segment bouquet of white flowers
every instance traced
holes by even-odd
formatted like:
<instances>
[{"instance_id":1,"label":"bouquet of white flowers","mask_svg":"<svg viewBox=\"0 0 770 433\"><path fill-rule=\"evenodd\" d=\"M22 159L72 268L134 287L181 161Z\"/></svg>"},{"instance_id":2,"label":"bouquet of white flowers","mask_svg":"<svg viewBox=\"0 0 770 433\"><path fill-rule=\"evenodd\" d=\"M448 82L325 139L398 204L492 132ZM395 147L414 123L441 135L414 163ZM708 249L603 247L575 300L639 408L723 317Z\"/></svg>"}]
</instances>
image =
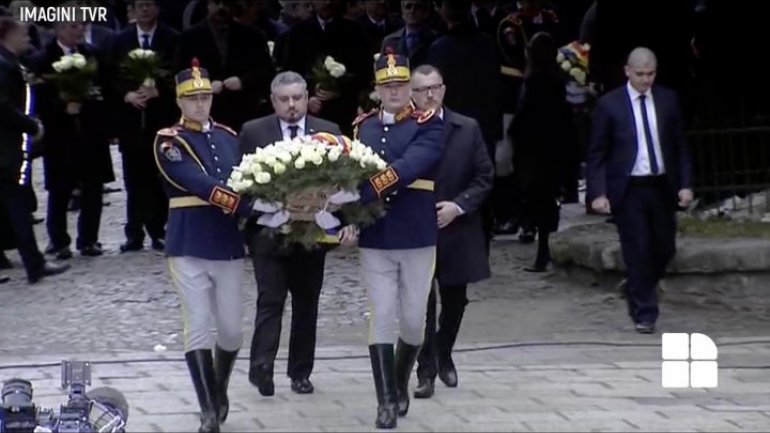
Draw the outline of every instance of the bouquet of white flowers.
<instances>
[{"instance_id":1,"label":"bouquet of white flowers","mask_svg":"<svg viewBox=\"0 0 770 433\"><path fill-rule=\"evenodd\" d=\"M123 78L139 86L152 87L156 87L156 80L166 77L169 73L163 67L163 63L161 58L156 52L146 49L137 48L129 52L126 57L120 64L120 69L123 75Z\"/></svg>"},{"instance_id":2,"label":"bouquet of white flowers","mask_svg":"<svg viewBox=\"0 0 770 433\"><path fill-rule=\"evenodd\" d=\"M372 223L383 214L382 204L378 202L366 206L359 202L358 188L360 183L386 168L387 164L372 149L360 142L326 133L321 133L312 136L274 143L244 156L239 166L234 168L227 183L237 193L256 199L254 209L263 213L256 222L266 228L261 231L272 235L282 233L287 244L300 244L309 249L317 245L329 232L334 232L342 223L333 213L339 212L346 224L365 225Z\"/></svg>"},{"instance_id":3,"label":"bouquet of white flowers","mask_svg":"<svg viewBox=\"0 0 770 433\"><path fill-rule=\"evenodd\" d=\"M574 41L569 44L559 48L557 55L557 61L561 67L574 81L580 85L586 85L587 76L589 65L589 58L590 44L582 44L576 41Z\"/></svg>"},{"instance_id":4,"label":"bouquet of white flowers","mask_svg":"<svg viewBox=\"0 0 770 433\"><path fill-rule=\"evenodd\" d=\"M340 81L344 79L347 75L347 70L344 64L337 62L332 56L327 56L321 64L321 62L313 68L312 76L313 76L312 80L315 84L317 88L333 93L340 93Z\"/></svg>"},{"instance_id":5,"label":"bouquet of white flowers","mask_svg":"<svg viewBox=\"0 0 770 433\"><path fill-rule=\"evenodd\" d=\"M56 87L62 100L66 102L71 102L80 103L93 95L96 90L94 84L97 73L97 63L88 59L80 53L63 55L59 60L53 63L52 66L55 72L52 74L47 74L42 77L46 80L53 83Z\"/></svg>"}]
</instances>

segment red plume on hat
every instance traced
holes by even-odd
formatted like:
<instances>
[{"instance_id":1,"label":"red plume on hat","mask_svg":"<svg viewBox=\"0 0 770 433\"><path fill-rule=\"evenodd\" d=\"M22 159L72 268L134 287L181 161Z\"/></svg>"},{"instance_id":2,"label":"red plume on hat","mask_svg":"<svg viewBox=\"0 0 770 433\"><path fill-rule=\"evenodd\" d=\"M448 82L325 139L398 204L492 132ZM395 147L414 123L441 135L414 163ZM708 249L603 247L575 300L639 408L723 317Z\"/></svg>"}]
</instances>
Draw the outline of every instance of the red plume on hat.
<instances>
[{"instance_id":1,"label":"red plume on hat","mask_svg":"<svg viewBox=\"0 0 770 433\"><path fill-rule=\"evenodd\" d=\"M386 47L383 52L383 54L388 55L394 55L396 54L395 50L391 47Z\"/></svg>"}]
</instances>

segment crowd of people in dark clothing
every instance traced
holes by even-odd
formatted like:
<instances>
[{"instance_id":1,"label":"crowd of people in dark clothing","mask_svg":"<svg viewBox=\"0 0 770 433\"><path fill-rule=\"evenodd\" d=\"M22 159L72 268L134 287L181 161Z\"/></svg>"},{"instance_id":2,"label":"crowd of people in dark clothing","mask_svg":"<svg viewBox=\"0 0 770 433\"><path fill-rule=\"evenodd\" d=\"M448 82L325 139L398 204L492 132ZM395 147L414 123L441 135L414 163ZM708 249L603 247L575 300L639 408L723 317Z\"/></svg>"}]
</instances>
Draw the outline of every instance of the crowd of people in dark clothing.
<instances>
[{"instance_id":1,"label":"crowd of people in dark clothing","mask_svg":"<svg viewBox=\"0 0 770 433\"><path fill-rule=\"evenodd\" d=\"M67 229L68 211L79 211L75 247L84 257L103 254L99 233L105 186L115 180L110 145L119 146L127 204L124 252L140 250L148 237L153 248L162 251L167 208L153 159L152 144L156 131L178 121L171 79L151 90L122 79L118 65L133 48L148 48L159 54L171 72L187 68L194 57L210 72L215 94L212 117L237 131L248 120L271 113L269 83L279 70L292 70L309 79L310 87L309 113L341 125L343 134L352 134L351 119L374 106L372 57L387 48L409 57L412 68L427 63L441 70L447 88L445 105L478 121L490 156L495 163L494 191L483 209L487 239L496 234L518 234L522 243L540 239L542 253L532 269L541 271L547 262L547 234L557 229L560 203L578 201L578 186L586 153L590 107L595 97L624 82L622 67L629 50L643 42L657 53L660 66L659 81L683 91L695 41L690 25L669 29L652 26L659 15L671 22L680 18L689 23L704 1L660 2L622 19L627 32L612 24L622 12L611 1L571 0L474 1L466 0L317 0L311 1L199 0L11 1L5 13L18 16L21 7L71 5L107 6L108 22L37 23L27 27L33 49L18 56L34 89L36 114L46 129L42 141L31 143L30 158L43 158L47 207L45 218L48 238L45 253L62 260L72 257L71 239ZM75 107L65 103L42 77L52 71L52 64L63 55L77 52L98 62L100 95ZM557 49L575 40L591 45L591 75L583 102L568 103L565 87L567 78L555 59ZM344 65L347 73L336 91L323 90L313 82L314 70L327 55ZM0 247L7 250L20 244L11 224L0 224ZM21 198L31 214L37 201L29 179ZM666 6L667 14L651 14L649 10ZM0 255L0 268L11 266L4 255Z\"/></svg>"}]
</instances>

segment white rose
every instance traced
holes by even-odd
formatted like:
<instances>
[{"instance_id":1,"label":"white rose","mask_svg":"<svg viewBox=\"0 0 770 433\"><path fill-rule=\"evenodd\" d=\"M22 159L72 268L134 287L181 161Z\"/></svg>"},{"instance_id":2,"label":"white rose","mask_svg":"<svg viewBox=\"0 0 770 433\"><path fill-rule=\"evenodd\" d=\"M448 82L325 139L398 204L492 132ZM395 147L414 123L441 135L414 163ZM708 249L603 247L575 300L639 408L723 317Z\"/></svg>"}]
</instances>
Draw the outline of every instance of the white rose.
<instances>
[{"instance_id":1,"label":"white rose","mask_svg":"<svg viewBox=\"0 0 770 433\"><path fill-rule=\"evenodd\" d=\"M255 182L250 179L246 179L241 182L241 190L248 190L248 189L253 187Z\"/></svg>"},{"instance_id":2,"label":"white rose","mask_svg":"<svg viewBox=\"0 0 770 433\"><path fill-rule=\"evenodd\" d=\"M580 69L574 76L576 81L582 85L584 85L586 81L586 74L584 71L580 71Z\"/></svg>"},{"instance_id":3,"label":"white rose","mask_svg":"<svg viewBox=\"0 0 770 433\"><path fill-rule=\"evenodd\" d=\"M311 162L317 166L320 166L323 162L323 157L322 159L321 155L314 155L314 156L311 160Z\"/></svg>"},{"instance_id":4,"label":"white rose","mask_svg":"<svg viewBox=\"0 0 770 433\"><path fill-rule=\"evenodd\" d=\"M570 62L565 60L565 61L561 63L561 66L564 71L569 71L571 67L571 66Z\"/></svg>"},{"instance_id":5,"label":"white rose","mask_svg":"<svg viewBox=\"0 0 770 433\"><path fill-rule=\"evenodd\" d=\"M60 60L62 66L62 70L67 70L73 67L74 61L73 57L70 55L65 55L67 56L63 56Z\"/></svg>"},{"instance_id":6,"label":"white rose","mask_svg":"<svg viewBox=\"0 0 770 433\"><path fill-rule=\"evenodd\" d=\"M276 163L273 168L274 171L276 175L279 175L285 172L287 168L283 163Z\"/></svg>"},{"instance_id":7,"label":"white rose","mask_svg":"<svg viewBox=\"0 0 770 433\"><path fill-rule=\"evenodd\" d=\"M258 163L255 163L251 165L250 170L250 171L254 177L263 171L262 165Z\"/></svg>"},{"instance_id":8,"label":"white rose","mask_svg":"<svg viewBox=\"0 0 770 433\"><path fill-rule=\"evenodd\" d=\"M557 63L561 63L565 61L566 60L562 52L559 52L557 55L556 59Z\"/></svg>"},{"instance_id":9,"label":"white rose","mask_svg":"<svg viewBox=\"0 0 770 433\"><path fill-rule=\"evenodd\" d=\"M324 66L327 70L331 68L336 62L334 58L330 56L327 56L324 61Z\"/></svg>"},{"instance_id":10,"label":"white rose","mask_svg":"<svg viewBox=\"0 0 770 433\"><path fill-rule=\"evenodd\" d=\"M128 57L132 59L135 59L139 57L140 55L139 51L141 50L139 49L134 49L128 53Z\"/></svg>"},{"instance_id":11,"label":"white rose","mask_svg":"<svg viewBox=\"0 0 770 433\"><path fill-rule=\"evenodd\" d=\"M243 174L241 171L237 170L233 170L233 171L231 174L230 179L231 179L235 181L239 181L243 179Z\"/></svg>"},{"instance_id":12,"label":"white rose","mask_svg":"<svg viewBox=\"0 0 770 433\"><path fill-rule=\"evenodd\" d=\"M577 76L580 71L578 68L571 68L569 71L569 75L573 77L577 77Z\"/></svg>"},{"instance_id":13,"label":"white rose","mask_svg":"<svg viewBox=\"0 0 770 433\"><path fill-rule=\"evenodd\" d=\"M379 60L381 56L381 53L375 53L373 56L373 58L375 62Z\"/></svg>"},{"instance_id":14,"label":"white rose","mask_svg":"<svg viewBox=\"0 0 770 433\"><path fill-rule=\"evenodd\" d=\"M84 67L85 66L87 62L84 56L80 54L74 54L73 57L73 64L76 68L80 69Z\"/></svg>"},{"instance_id":15,"label":"white rose","mask_svg":"<svg viewBox=\"0 0 770 433\"><path fill-rule=\"evenodd\" d=\"M336 162L339 158L341 155L341 151L337 148L336 147L332 149L329 152L327 157L330 162Z\"/></svg>"},{"instance_id":16,"label":"white rose","mask_svg":"<svg viewBox=\"0 0 770 433\"><path fill-rule=\"evenodd\" d=\"M378 162L377 160L376 168L379 170L383 170L387 167L387 163L383 160L379 160Z\"/></svg>"},{"instance_id":17,"label":"white rose","mask_svg":"<svg viewBox=\"0 0 770 433\"><path fill-rule=\"evenodd\" d=\"M299 170L303 169L304 168L306 163L304 158L300 157L301 158L297 158L294 163L294 167Z\"/></svg>"},{"instance_id":18,"label":"white rose","mask_svg":"<svg viewBox=\"0 0 770 433\"><path fill-rule=\"evenodd\" d=\"M149 50L143 50L144 57L147 58L151 58L155 56L155 52L151 50L147 49Z\"/></svg>"},{"instance_id":19,"label":"white rose","mask_svg":"<svg viewBox=\"0 0 770 433\"><path fill-rule=\"evenodd\" d=\"M60 72L64 70L64 63L61 61L57 61L52 64L53 69L57 72Z\"/></svg>"},{"instance_id":20,"label":"white rose","mask_svg":"<svg viewBox=\"0 0 770 433\"><path fill-rule=\"evenodd\" d=\"M284 163L288 163L292 161L292 156L287 149L283 151L279 152L277 155L277 159Z\"/></svg>"},{"instance_id":21,"label":"white rose","mask_svg":"<svg viewBox=\"0 0 770 433\"><path fill-rule=\"evenodd\" d=\"M334 64L329 70L330 75L333 77L337 78L342 77L346 72L346 67L340 64Z\"/></svg>"},{"instance_id":22,"label":"white rose","mask_svg":"<svg viewBox=\"0 0 770 433\"><path fill-rule=\"evenodd\" d=\"M259 184L266 184L270 182L271 180L271 176L269 173L265 172L261 172L255 176L255 181Z\"/></svg>"},{"instance_id":23,"label":"white rose","mask_svg":"<svg viewBox=\"0 0 770 433\"><path fill-rule=\"evenodd\" d=\"M590 45L589 43L584 43L583 45L583 49L586 51L590 51L591 46Z\"/></svg>"}]
</instances>

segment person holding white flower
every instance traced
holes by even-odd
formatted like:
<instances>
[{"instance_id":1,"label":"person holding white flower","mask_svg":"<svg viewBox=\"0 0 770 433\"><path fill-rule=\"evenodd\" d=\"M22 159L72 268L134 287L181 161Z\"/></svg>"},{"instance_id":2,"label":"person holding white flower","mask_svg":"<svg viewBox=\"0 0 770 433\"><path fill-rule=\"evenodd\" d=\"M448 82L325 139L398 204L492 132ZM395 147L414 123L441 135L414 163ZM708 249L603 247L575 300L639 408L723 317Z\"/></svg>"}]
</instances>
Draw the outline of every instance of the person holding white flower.
<instances>
[{"instance_id":1,"label":"person holding white flower","mask_svg":"<svg viewBox=\"0 0 770 433\"><path fill-rule=\"evenodd\" d=\"M45 186L48 191L48 201L46 221L49 243L46 252L60 259L72 258L71 241L67 228L68 208L74 190L80 190L80 209L78 218L76 246L83 256L98 256L104 253L98 238L103 206L103 185L115 180L109 146L111 120L108 106L105 102L108 92L109 72L106 61L93 46L83 43L84 30L82 21L58 22L54 26L55 36L32 60L34 73L45 80L36 88L40 99L38 105L40 117L46 127L46 134L43 140L43 157L45 173ZM78 78L64 81L56 81L59 71L67 69Z\"/></svg>"},{"instance_id":2,"label":"person holding white flower","mask_svg":"<svg viewBox=\"0 0 770 433\"><path fill-rule=\"evenodd\" d=\"M292 318L287 375L291 380L291 390L299 394L309 394L315 390L309 379L313 369L316 340L316 327L319 298L323 283L326 249L307 250L298 245L288 248L281 247L282 239L266 237L259 233L262 228L253 218L247 223L246 238L253 261L258 294L254 332L251 347L249 379L265 397L274 395L273 368L280 341L281 324L287 293L292 293ZM275 142L288 141L322 132L341 134L338 125L307 114L308 95L307 84L302 76L292 71L285 71L278 74L271 83L271 100L275 114L249 121L244 124L239 137L242 154L248 155ZM279 153L274 161L266 161L275 166L291 160L291 155L283 159ZM269 173L260 172L255 177L256 182L269 182ZM312 148L306 147L301 150L311 160L321 156L312 154Z\"/></svg>"},{"instance_id":3,"label":"person holding white flower","mask_svg":"<svg viewBox=\"0 0 770 433\"><path fill-rule=\"evenodd\" d=\"M241 159L235 132L209 118L213 96L212 85L207 72L194 59L191 67L176 74L177 103L183 114L179 124L158 131L154 147L154 156L169 199L169 214L165 250L172 279L180 295L184 321L185 356L201 409L201 432L218 432L220 422L224 422L229 411L227 392L230 375L242 342L242 299L241 292L245 252L237 217L249 218L252 205L226 185L232 169ZM215 342L210 321L213 315L218 335Z\"/></svg>"},{"instance_id":4,"label":"person holding white flower","mask_svg":"<svg viewBox=\"0 0 770 433\"><path fill-rule=\"evenodd\" d=\"M153 157L152 144L156 131L176 121L174 89L170 82L152 77L135 78L126 76L114 81L114 92L120 121L115 131L119 139L126 197L126 222L124 230L126 240L120 247L121 252L137 251L143 248L145 233L150 237L152 249L163 251L164 246L165 228L168 215L168 201L162 188ZM113 55L121 60L131 56L157 56L165 67L172 65L179 35L174 29L158 21L161 3L157 0L132 0L136 21L115 36Z\"/></svg>"},{"instance_id":5,"label":"person holding white flower","mask_svg":"<svg viewBox=\"0 0 770 433\"><path fill-rule=\"evenodd\" d=\"M409 405L408 382L423 340L428 297L434 272L438 229L434 180L443 152L444 129L442 120L433 110L417 111L411 101L409 58L387 50L375 63L375 82L382 104L381 110L362 115L354 121L356 139L367 145L387 162L387 166L360 186L361 202L383 200L388 209L386 215L372 225L362 229L359 242L361 266L370 306L369 350L378 402L376 423L377 428L394 428L397 424L397 417L406 415ZM394 343L397 338L398 344L394 351Z\"/></svg>"}]
</instances>

